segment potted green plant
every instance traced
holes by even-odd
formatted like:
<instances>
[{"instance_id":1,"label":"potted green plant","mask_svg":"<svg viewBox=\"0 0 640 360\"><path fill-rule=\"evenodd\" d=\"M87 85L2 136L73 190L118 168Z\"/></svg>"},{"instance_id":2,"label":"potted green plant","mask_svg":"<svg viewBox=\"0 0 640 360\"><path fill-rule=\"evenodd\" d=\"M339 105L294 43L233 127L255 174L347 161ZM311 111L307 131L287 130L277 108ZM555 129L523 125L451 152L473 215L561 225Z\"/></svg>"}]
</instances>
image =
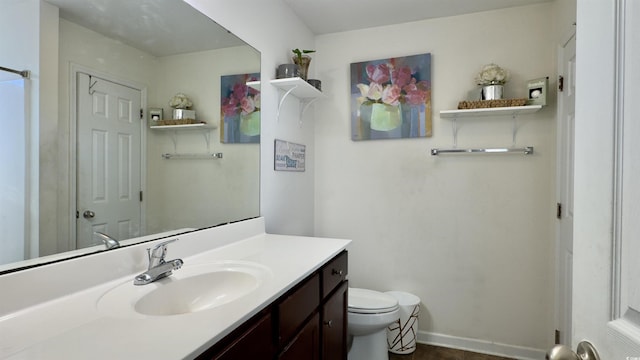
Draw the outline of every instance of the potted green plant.
<instances>
[{"instance_id":1,"label":"potted green plant","mask_svg":"<svg viewBox=\"0 0 640 360\"><path fill-rule=\"evenodd\" d=\"M292 58L293 62L300 67L300 77L305 80L307 80L307 76L309 65L310 65L311 57L306 54L315 53L315 50L301 50L297 48L291 51L295 54Z\"/></svg>"}]
</instances>

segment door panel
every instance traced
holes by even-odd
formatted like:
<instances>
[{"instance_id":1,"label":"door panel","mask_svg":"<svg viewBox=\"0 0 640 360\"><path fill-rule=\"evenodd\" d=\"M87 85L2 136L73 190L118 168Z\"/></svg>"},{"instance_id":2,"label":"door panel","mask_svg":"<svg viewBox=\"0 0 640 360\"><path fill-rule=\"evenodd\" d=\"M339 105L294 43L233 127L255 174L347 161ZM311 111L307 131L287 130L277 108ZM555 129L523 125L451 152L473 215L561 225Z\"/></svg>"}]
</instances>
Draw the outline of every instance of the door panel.
<instances>
[{"instance_id":1,"label":"door panel","mask_svg":"<svg viewBox=\"0 0 640 360\"><path fill-rule=\"evenodd\" d=\"M101 244L92 237L93 231L99 231L117 239L130 238L141 235L141 207L139 195L141 188L141 133L142 129L140 117L141 99L141 91L90 75L78 73L77 124L77 208L79 215L77 222L76 242L78 248ZM89 210L94 216L83 216Z\"/></svg>"},{"instance_id":2,"label":"door panel","mask_svg":"<svg viewBox=\"0 0 640 360\"><path fill-rule=\"evenodd\" d=\"M573 346L582 340L588 340L596 347L602 359L640 359L640 317L635 309L640 307L636 294L640 289L640 274L638 260L640 249L640 190L640 159L636 145L640 136L638 100L640 96L640 69L637 65L640 54L640 2L624 0L610 1L578 1L577 26L577 55L580 61L577 67L576 140L574 245L573 328ZM604 81L592 82L599 71L606 73Z\"/></svg>"}]
</instances>

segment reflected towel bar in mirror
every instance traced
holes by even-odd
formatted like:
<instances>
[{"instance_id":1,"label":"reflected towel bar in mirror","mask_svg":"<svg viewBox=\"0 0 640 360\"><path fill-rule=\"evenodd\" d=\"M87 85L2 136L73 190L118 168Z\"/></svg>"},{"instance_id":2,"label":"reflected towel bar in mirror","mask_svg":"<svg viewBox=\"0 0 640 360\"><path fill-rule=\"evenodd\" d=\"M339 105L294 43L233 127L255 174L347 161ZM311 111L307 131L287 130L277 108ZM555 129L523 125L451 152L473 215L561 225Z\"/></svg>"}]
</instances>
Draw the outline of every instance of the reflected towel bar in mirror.
<instances>
[{"instance_id":1,"label":"reflected towel bar in mirror","mask_svg":"<svg viewBox=\"0 0 640 360\"><path fill-rule=\"evenodd\" d=\"M531 145L523 148L478 148L456 149L458 148L450 149L436 149L438 148L431 149L431 155L436 156L442 154L517 154L530 155L534 153L534 149Z\"/></svg>"},{"instance_id":2,"label":"reflected towel bar in mirror","mask_svg":"<svg viewBox=\"0 0 640 360\"><path fill-rule=\"evenodd\" d=\"M223 153L218 153L198 154L178 154L166 153L161 155L165 159L171 160L176 159L219 159L223 158Z\"/></svg>"}]
</instances>

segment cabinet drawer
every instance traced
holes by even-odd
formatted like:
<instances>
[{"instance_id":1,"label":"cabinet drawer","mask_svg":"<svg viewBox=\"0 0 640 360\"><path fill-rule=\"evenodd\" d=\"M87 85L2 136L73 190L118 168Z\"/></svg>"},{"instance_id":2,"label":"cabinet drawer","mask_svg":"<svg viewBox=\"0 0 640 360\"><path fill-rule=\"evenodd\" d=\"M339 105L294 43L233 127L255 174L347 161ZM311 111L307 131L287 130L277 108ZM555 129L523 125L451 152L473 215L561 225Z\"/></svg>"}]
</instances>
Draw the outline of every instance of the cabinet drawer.
<instances>
[{"instance_id":1,"label":"cabinet drawer","mask_svg":"<svg viewBox=\"0 0 640 360\"><path fill-rule=\"evenodd\" d=\"M292 337L302 325L305 320L316 310L319 305L320 297L320 282L319 275L315 274L282 301L278 306L279 330L279 345L282 346L289 342Z\"/></svg>"},{"instance_id":2,"label":"cabinet drawer","mask_svg":"<svg viewBox=\"0 0 640 360\"><path fill-rule=\"evenodd\" d=\"M348 260L347 251L343 251L342 253L338 255L332 260L328 263L322 268L322 297L325 298L337 286L343 281L345 280L348 272Z\"/></svg>"}]
</instances>

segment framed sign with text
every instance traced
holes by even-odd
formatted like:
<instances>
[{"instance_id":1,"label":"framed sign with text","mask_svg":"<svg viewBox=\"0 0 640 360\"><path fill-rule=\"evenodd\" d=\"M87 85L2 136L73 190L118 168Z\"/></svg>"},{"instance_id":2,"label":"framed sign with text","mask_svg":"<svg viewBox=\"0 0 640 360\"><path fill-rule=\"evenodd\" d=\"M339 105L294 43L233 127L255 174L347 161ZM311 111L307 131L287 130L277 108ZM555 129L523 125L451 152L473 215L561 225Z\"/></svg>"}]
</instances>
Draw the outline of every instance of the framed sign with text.
<instances>
[{"instance_id":1,"label":"framed sign with text","mask_svg":"<svg viewBox=\"0 0 640 360\"><path fill-rule=\"evenodd\" d=\"M305 171L305 158L306 146L286 141L275 139L274 144L274 170L279 171L294 171L301 172Z\"/></svg>"}]
</instances>

